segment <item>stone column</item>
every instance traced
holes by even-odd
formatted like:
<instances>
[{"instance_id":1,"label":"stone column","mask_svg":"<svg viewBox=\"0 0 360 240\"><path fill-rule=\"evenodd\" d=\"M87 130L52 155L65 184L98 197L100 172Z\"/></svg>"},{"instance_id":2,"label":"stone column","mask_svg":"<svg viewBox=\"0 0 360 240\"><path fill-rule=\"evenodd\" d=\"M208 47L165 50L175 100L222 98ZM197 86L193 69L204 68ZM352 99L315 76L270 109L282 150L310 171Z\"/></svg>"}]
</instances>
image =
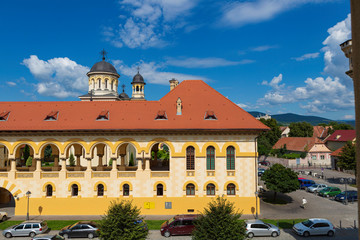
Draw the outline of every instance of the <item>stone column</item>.
<instances>
[{"instance_id":1,"label":"stone column","mask_svg":"<svg viewBox=\"0 0 360 240\"><path fill-rule=\"evenodd\" d=\"M76 157L76 165L74 169L76 171L81 171L81 169L80 158L82 154L77 154L75 155Z\"/></svg>"},{"instance_id":2,"label":"stone column","mask_svg":"<svg viewBox=\"0 0 360 240\"><path fill-rule=\"evenodd\" d=\"M104 170L103 161L102 162L104 154L99 154L97 155L99 159L97 168L95 169L98 171L103 171Z\"/></svg>"},{"instance_id":3,"label":"stone column","mask_svg":"<svg viewBox=\"0 0 360 240\"><path fill-rule=\"evenodd\" d=\"M61 167L59 165L59 155L54 155L54 166L52 168L53 171L59 171Z\"/></svg>"},{"instance_id":4,"label":"stone column","mask_svg":"<svg viewBox=\"0 0 360 240\"><path fill-rule=\"evenodd\" d=\"M33 164L35 159L36 168L34 169L37 171L41 171L41 159L39 158L34 158L33 160Z\"/></svg>"},{"instance_id":5,"label":"stone column","mask_svg":"<svg viewBox=\"0 0 360 240\"><path fill-rule=\"evenodd\" d=\"M157 167L158 165L158 161L157 156L158 150L154 150L153 153L154 151L154 160L150 161L152 162L151 166L153 166Z\"/></svg>"},{"instance_id":6,"label":"stone column","mask_svg":"<svg viewBox=\"0 0 360 240\"><path fill-rule=\"evenodd\" d=\"M60 158L61 162L61 169L59 175L60 178L62 179L66 179L67 168L66 167L66 158L64 157L62 157Z\"/></svg>"},{"instance_id":7,"label":"stone column","mask_svg":"<svg viewBox=\"0 0 360 240\"><path fill-rule=\"evenodd\" d=\"M92 169L92 167L91 162L92 158L86 158L87 160L87 167L86 171L91 171Z\"/></svg>"},{"instance_id":8,"label":"stone column","mask_svg":"<svg viewBox=\"0 0 360 240\"><path fill-rule=\"evenodd\" d=\"M150 158L145 158L145 170L146 170L150 171Z\"/></svg>"},{"instance_id":9,"label":"stone column","mask_svg":"<svg viewBox=\"0 0 360 240\"><path fill-rule=\"evenodd\" d=\"M8 159L9 163L9 171L16 171L16 159L14 158L10 158Z\"/></svg>"},{"instance_id":10,"label":"stone column","mask_svg":"<svg viewBox=\"0 0 360 240\"><path fill-rule=\"evenodd\" d=\"M92 169L91 162L92 158L90 157L85 158L87 159L87 168L85 172L85 179L91 179L92 177Z\"/></svg>"},{"instance_id":11,"label":"stone column","mask_svg":"<svg viewBox=\"0 0 360 240\"><path fill-rule=\"evenodd\" d=\"M143 166L142 161L143 163L142 158L136 158L138 166L138 169L136 170L140 171L141 170L142 172L143 168L142 164Z\"/></svg>"},{"instance_id":12,"label":"stone column","mask_svg":"<svg viewBox=\"0 0 360 240\"><path fill-rule=\"evenodd\" d=\"M36 161L34 157L33 157L32 161L32 165L29 167L29 171L35 171L37 166L36 163Z\"/></svg>"},{"instance_id":13,"label":"stone column","mask_svg":"<svg viewBox=\"0 0 360 240\"><path fill-rule=\"evenodd\" d=\"M126 169L125 162L125 158L126 154L120 154L121 159L121 163L119 169L121 171L125 171Z\"/></svg>"}]
</instances>

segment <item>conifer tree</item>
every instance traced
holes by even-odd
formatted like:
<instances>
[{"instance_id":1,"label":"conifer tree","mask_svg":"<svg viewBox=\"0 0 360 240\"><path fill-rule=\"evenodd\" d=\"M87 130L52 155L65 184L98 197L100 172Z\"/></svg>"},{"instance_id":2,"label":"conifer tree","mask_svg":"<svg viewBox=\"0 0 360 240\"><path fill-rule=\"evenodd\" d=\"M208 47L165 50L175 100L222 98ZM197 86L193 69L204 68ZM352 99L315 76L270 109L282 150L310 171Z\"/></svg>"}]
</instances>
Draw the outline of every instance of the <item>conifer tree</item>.
<instances>
[{"instance_id":1,"label":"conifer tree","mask_svg":"<svg viewBox=\"0 0 360 240\"><path fill-rule=\"evenodd\" d=\"M131 153L129 162L129 166L134 166L134 158L133 153Z\"/></svg>"},{"instance_id":2,"label":"conifer tree","mask_svg":"<svg viewBox=\"0 0 360 240\"><path fill-rule=\"evenodd\" d=\"M30 155L26 161L26 166L28 167L32 166L32 158Z\"/></svg>"},{"instance_id":3,"label":"conifer tree","mask_svg":"<svg viewBox=\"0 0 360 240\"><path fill-rule=\"evenodd\" d=\"M73 154L71 153L69 158L69 162L70 166L75 166L75 159Z\"/></svg>"}]
</instances>

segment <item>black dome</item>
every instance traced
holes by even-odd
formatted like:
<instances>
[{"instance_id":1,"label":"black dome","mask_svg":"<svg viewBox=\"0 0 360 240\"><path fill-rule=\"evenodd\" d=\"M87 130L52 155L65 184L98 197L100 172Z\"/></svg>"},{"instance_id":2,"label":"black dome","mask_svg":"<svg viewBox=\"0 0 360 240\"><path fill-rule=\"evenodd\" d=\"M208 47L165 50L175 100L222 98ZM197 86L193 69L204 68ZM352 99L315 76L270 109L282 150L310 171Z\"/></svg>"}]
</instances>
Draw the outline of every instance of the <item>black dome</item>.
<instances>
[{"instance_id":1,"label":"black dome","mask_svg":"<svg viewBox=\"0 0 360 240\"><path fill-rule=\"evenodd\" d=\"M119 96L120 99L123 100L130 100L129 96L124 92L122 92Z\"/></svg>"},{"instance_id":2,"label":"black dome","mask_svg":"<svg viewBox=\"0 0 360 240\"><path fill-rule=\"evenodd\" d=\"M108 62L107 63L104 59L103 61L98 62L94 64L89 72L89 73L94 72L107 72L111 73L118 74L114 66Z\"/></svg>"},{"instance_id":3,"label":"black dome","mask_svg":"<svg viewBox=\"0 0 360 240\"><path fill-rule=\"evenodd\" d=\"M132 84L135 83L144 83L145 85L144 79L140 73L138 72L133 78Z\"/></svg>"}]
</instances>

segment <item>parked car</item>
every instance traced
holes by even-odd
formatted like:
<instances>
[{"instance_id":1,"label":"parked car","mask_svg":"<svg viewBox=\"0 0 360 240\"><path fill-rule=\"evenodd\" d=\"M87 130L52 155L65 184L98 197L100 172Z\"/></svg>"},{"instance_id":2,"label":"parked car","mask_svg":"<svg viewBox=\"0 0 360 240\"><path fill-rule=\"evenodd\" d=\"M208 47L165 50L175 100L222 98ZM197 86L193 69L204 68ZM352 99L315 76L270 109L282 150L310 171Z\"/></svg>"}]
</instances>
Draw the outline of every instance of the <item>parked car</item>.
<instances>
[{"instance_id":1,"label":"parked car","mask_svg":"<svg viewBox=\"0 0 360 240\"><path fill-rule=\"evenodd\" d=\"M2 222L6 221L8 219L8 215L7 212L1 211L0 212L0 218Z\"/></svg>"},{"instance_id":2,"label":"parked car","mask_svg":"<svg viewBox=\"0 0 360 240\"><path fill-rule=\"evenodd\" d=\"M294 230L296 234L306 237L310 236L311 235L323 235L334 236L335 232L335 228L332 223L328 220L326 219L316 218L312 218L296 224L293 226L293 230Z\"/></svg>"},{"instance_id":3,"label":"parked car","mask_svg":"<svg viewBox=\"0 0 360 240\"><path fill-rule=\"evenodd\" d=\"M59 235L63 236L66 240L68 238L79 237L86 237L90 239L91 239L98 236L98 228L96 223L91 221L81 221L71 225L67 226L62 229L59 233Z\"/></svg>"},{"instance_id":4,"label":"parked car","mask_svg":"<svg viewBox=\"0 0 360 240\"><path fill-rule=\"evenodd\" d=\"M352 201L357 201L357 191L351 190L347 190L349 191L345 191L335 196L335 200L338 201L345 202L346 200L351 202Z\"/></svg>"},{"instance_id":5,"label":"parked car","mask_svg":"<svg viewBox=\"0 0 360 240\"><path fill-rule=\"evenodd\" d=\"M265 160L261 161L260 160L259 164L265 166L270 166L270 162Z\"/></svg>"},{"instance_id":6,"label":"parked car","mask_svg":"<svg viewBox=\"0 0 360 240\"><path fill-rule=\"evenodd\" d=\"M327 185L325 184L313 184L313 185L306 188L306 191L313 193L316 193L327 187Z\"/></svg>"},{"instance_id":7,"label":"parked car","mask_svg":"<svg viewBox=\"0 0 360 240\"><path fill-rule=\"evenodd\" d=\"M31 239L33 240L64 240L65 238L59 235L47 235L45 236L38 236Z\"/></svg>"},{"instance_id":8,"label":"parked car","mask_svg":"<svg viewBox=\"0 0 360 240\"><path fill-rule=\"evenodd\" d=\"M28 236L33 237L39 234L46 232L48 228L46 222L44 221L26 221L22 223L8 228L4 230L2 234L7 238L10 238L14 236Z\"/></svg>"},{"instance_id":9,"label":"parked car","mask_svg":"<svg viewBox=\"0 0 360 240\"><path fill-rule=\"evenodd\" d=\"M318 192L319 195L325 197L330 197L335 196L341 193L341 190L337 187L327 187L322 190Z\"/></svg>"},{"instance_id":10,"label":"parked car","mask_svg":"<svg viewBox=\"0 0 360 240\"><path fill-rule=\"evenodd\" d=\"M259 220L247 220L246 222L245 220L246 226L246 234L248 238L252 238L255 236L269 236L276 237L280 235L280 229L277 227L273 225L268 223L264 223L263 221Z\"/></svg>"},{"instance_id":11,"label":"parked car","mask_svg":"<svg viewBox=\"0 0 360 240\"><path fill-rule=\"evenodd\" d=\"M267 169L262 168L258 168L258 176L262 176L266 170Z\"/></svg>"},{"instance_id":12,"label":"parked car","mask_svg":"<svg viewBox=\"0 0 360 240\"><path fill-rule=\"evenodd\" d=\"M162 236L169 237L173 235L191 235L194 228L194 221L196 220L197 216L198 215L192 214L188 214L186 215L177 215L162 224L161 227L160 232Z\"/></svg>"},{"instance_id":13,"label":"parked car","mask_svg":"<svg viewBox=\"0 0 360 240\"><path fill-rule=\"evenodd\" d=\"M311 186L315 184L316 183L312 180L303 178L298 178L299 184L299 188L302 189L306 189L306 188Z\"/></svg>"}]
</instances>

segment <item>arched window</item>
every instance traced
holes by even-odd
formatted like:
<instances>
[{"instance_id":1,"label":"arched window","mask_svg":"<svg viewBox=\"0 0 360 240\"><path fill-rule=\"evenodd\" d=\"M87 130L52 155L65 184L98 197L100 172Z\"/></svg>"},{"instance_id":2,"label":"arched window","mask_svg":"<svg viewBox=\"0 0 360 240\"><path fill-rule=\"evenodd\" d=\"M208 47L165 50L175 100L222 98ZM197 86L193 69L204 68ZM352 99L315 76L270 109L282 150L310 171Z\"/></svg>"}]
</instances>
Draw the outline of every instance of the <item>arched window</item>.
<instances>
[{"instance_id":1,"label":"arched window","mask_svg":"<svg viewBox=\"0 0 360 240\"><path fill-rule=\"evenodd\" d=\"M211 183L207 185L206 190L207 191L207 195L215 195L215 185Z\"/></svg>"},{"instance_id":2,"label":"arched window","mask_svg":"<svg viewBox=\"0 0 360 240\"><path fill-rule=\"evenodd\" d=\"M215 148L213 146L209 146L207 149L207 157L206 155L207 161L207 170L215 170Z\"/></svg>"},{"instance_id":3,"label":"arched window","mask_svg":"<svg viewBox=\"0 0 360 240\"><path fill-rule=\"evenodd\" d=\"M136 86L136 92L139 92L139 86Z\"/></svg>"},{"instance_id":4,"label":"arched window","mask_svg":"<svg viewBox=\"0 0 360 240\"><path fill-rule=\"evenodd\" d=\"M143 90L142 85L140 88L140 92L144 91Z\"/></svg>"},{"instance_id":5,"label":"arched window","mask_svg":"<svg viewBox=\"0 0 360 240\"><path fill-rule=\"evenodd\" d=\"M231 183L227 185L227 195L235 195L235 185L232 183Z\"/></svg>"},{"instance_id":6,"label":"arched window","mask_svg":"<svg viewBox=\"0 0 360 240\"><path fill-rule=\"evenodd\" d=\"M104 185L102 184L98 184L97 187L97 196L104 196Z\"/></svg>"},{"instance_id":7,"label":"arched window","mask_svg":"<svg viewBox=\"0 0 360 240\"><path fill-rule=\"evenodd\" d=\"M186 169L189 170L194 170L195 168L195 151L194 147L190 146L188 148L187 146L186 153Z\"/></svg>"},{"instance_id":8,"label":"arched window","mask_svg":"<svg viewBox=\"0 0 360 240\"><path fill-rule=\"evenodd\" d=\"M113 90L114 81L111 81L111 90Z\"/></svg>"},{"instance_id":9,"label":"arched window","mask_svg":"<svg viewBox=\"0 0 360 240\"><path fill-rule=\"evenodd\" d=\"M47 197L51 197L53 194L53 189L52 185L48 184L46 187L46 195Z\"/></svg>"},{"instance_id":10,"label":"arched window","mask_svg":"<svg viewBox=\"0 0 360 240\"><path fill-rule=\"evenodd\" d=\"M157 187L157 196L163 196L163 185L162 184L158 184Z\"/></svg>"},{"instance_id":11,"label":"arched window","mask_svg":"<svg viewBox=\"0 0 360 240\"><path fill-rule=\"evenodd\" d=\"M105 82L105 89L107 89L108 83L108 79L106 79Z\"/></svg>"},{"instance_id":12,"label":"arched window","mask_svg":"<svg viewBox=\"0 0 360 240\"><path fill-rule=\"evenodd\" d=\"M73 184L71 187L71 195L74 196L78 196L78 185L77 184Z\"/></svg>"},{"instance_id":13,"label":"arched window","mask_svg":"<svg viewBox=\"0 0 360 240\"><path fill-rule=\"evenodd\" d=\"M98 89L101 89L101 79L98 79Z\"/></svg>"},{"instance_id":14,"label":"arched window","mask_svg":"<svg viewBox=\"0 0 360 240\"><path fill-rule=\"evenodd\" d=\"M186 188L186 195L195 195L195 188L194 184L191 183L187 185Z\"/></svg>"},{"instance_id":15,"label":"arched window","mask_svg":"<svg viewBox=\"0 0 360 240\"><path fill-rule=\"evenodd\" d=\"M124 184L123 187L123 196L129 196L130 194L130 188L128 184Z\"/></svg>"},{"instance_id":16,"label":"arched window","mask_svg":"<svg viewBox=\"0 0 360 240\"><path fill-rule=\"evenodd\" d=\"M93 78L92 81L92 88L95 89L95 82Z\"/></svg>"},{"instance_id":17,"label":"arched window","mask_svg":"<svg viewBox=\"0 0 360 240\"><path fill-rule=\"evenodd\" d=\"M235 150L233 146L229 146L227 149L226 156L227 170L235 170L235 153L234 155Z\"/></svg>"}]
</instances>

